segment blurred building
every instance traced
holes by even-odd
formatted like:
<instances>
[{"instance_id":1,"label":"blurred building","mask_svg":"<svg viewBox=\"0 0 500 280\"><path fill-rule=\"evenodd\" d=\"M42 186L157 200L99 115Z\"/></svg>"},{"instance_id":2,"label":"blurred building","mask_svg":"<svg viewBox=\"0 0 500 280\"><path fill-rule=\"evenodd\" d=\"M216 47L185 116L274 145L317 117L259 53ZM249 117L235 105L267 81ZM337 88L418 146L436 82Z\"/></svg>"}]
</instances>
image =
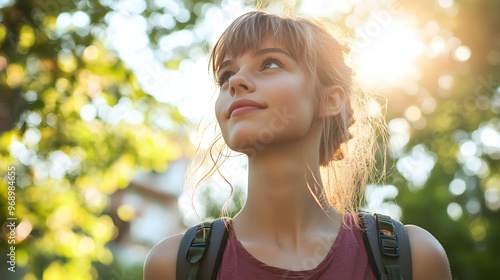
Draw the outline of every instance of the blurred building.
<instances>
[{"instance_id":1,"label":"blurred building","mask_svg":"<svg viewBox=\"0 0 500 280\"><path fill-rule=\"evenodd\" d=\"M110 198L109 214L118 228L119 233L115 240L109 244L115 258L124 265L132 265L143 264L149 250L157 243L166 237L185 231L187 227L183 223L183 219L178 206L178 199L183 189L185 172L189 159L184 158L170 162L166 171L162 173L141 173L132 180L127 188L115 192Z\"/></svg>"}]
</instances>

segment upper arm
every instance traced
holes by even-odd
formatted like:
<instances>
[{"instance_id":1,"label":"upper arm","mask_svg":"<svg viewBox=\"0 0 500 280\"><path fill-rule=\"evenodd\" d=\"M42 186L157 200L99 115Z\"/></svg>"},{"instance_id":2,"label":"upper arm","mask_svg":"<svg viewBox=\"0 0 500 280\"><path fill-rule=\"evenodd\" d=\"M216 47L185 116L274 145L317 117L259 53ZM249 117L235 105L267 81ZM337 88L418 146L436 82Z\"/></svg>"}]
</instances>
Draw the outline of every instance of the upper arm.
<instances>
[{"instance_id":1,"label":"upper arm","mask_svg":"<svg viewBox=\"0 0 500 280\"><path fill-rule=\"evenodd\" d=\"M177 255L179 246L181 241L184 234L180 232L180 234L173 235L161 241L151 249L146 259L144 266L143 280L176 280L176 271Z\"/></svg>"},{"instance_id":2,"label":"upper arm","mask_svg":"<svg viewBox=\"0 0 500 280\"><path fill-rule=\"evenodd\" d=\"M416 280L445 280L452 279L448 259L444 250L444 249L435 237L425 230L417 226L411 225L404 226L408 233L410 243L412 263L413 279Z\"/></svg>"}]
</instances>

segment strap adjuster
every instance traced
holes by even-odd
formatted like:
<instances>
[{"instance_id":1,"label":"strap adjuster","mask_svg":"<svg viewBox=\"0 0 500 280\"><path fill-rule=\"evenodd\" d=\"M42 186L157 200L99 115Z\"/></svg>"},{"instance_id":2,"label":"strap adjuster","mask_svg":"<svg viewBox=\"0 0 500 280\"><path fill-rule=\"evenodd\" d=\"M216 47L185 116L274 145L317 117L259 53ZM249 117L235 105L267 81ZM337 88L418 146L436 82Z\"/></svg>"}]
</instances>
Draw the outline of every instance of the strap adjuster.
<instances>
[{"instance_id":1,"label":"strap adjuster","mask_svg":"<svg viewBox=\"0 0 500 280\"><path fill-rule=\"evenodd\" d=\"M399 245L399 239L398 241L397 235L394 237L385 236L380 230L379 233L379 238L380 242L379 244L381 249L381 253L386 256L394 257L398 257L400 256Z\"/></svg>"},{"instance_id":2,"label":"strap adjuster","mask_svg":"<svg viewBox=\"0 0 500 280\"><path fill-rule=\"evenodd\" d=\"M399 257L400 255L399 244L399 240L394 227L392 220L389 216L382 215L380 214L376 214L377 227L378 231L379 239L378 237L380 249L382 255L392 257Z\"/></svg>"},{"instance_id":3,"label":"strap adjuster","mask_svg":"<svg viewBox=\"0 0 500 280\"><path fill-rule=\"evenodd\" d=\"M196 233L194 237L190 242L187 248L185 256L186 261L192 264L196 264L202 259L209 244L209 240L211 228L211 224L204 223L203 226L199 226ZM204 234L205 231L205 236Z\"/></svg>"}]
</instances>

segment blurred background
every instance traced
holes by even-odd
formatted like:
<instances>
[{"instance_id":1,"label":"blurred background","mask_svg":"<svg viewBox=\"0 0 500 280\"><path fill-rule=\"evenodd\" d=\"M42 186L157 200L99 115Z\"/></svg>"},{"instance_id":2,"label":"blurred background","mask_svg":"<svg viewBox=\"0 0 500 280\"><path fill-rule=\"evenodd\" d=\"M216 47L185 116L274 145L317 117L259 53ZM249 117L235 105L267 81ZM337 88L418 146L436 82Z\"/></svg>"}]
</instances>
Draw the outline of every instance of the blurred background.
<instances>
[{"instance_id":1,"label":"blurred background","mask_svg":"<svg viewBox=\"0 0 500 280\"><path fill-rule=\"evenodd\" d=\"M0 0L0 157L1 279L142 279L142 267L148 251L163 238L181 232L198 221L189 193L182 193L187 164L198 144L206 148L209 143L196 132L197 123L212 120L216 89L208 70L208 52L232 20L255 7L255 1L224 0L208 1L184 0ZM389 175L384 185L369 185L365 209L389 214L405 223L419 225L437 237L447 251L454 279L499 279L500 267L500 1L430 0L412 1L298 0L286 2L300 12L327 18L349 35L353 61L361 78L378 89L387 99L386 116L390 133L388 159ZM231 192L223 178L213 177L194 195L194 205L202 219L218 217L222 205ZM221 171L236 188L228 206L233 216L245 201L246 191L245 157L236 156L227 161ZM15 273L9 271L8 255L15 235ZM267 10L280 13L282 1L264 1ZM8 187L15 184L15 209L9 207ZM9 218L15 218L16 229L11 231Z\"/></svg>"}]
</instances>

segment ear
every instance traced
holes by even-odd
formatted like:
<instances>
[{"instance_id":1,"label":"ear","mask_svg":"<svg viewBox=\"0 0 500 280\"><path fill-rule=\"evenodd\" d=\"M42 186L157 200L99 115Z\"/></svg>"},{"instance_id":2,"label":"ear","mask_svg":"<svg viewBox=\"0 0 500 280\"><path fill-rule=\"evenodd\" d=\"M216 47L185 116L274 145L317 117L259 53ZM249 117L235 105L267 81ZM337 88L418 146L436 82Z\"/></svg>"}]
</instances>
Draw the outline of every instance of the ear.
<instances>
[{"instance_id":1,"label":"ear","mask_svg":"<svg viewBox=\"0 0 500 280\"><path fill-rule=\"evenodd\" d=\"M320 112L320 117L327 117L334 116L340 113L344 106L345 93L342 87L338 85L329 87L325 88L323 94L327 95L326 96L326 104L323 105L323 109L321 113Z\"/></svg>"}]
</instances>

